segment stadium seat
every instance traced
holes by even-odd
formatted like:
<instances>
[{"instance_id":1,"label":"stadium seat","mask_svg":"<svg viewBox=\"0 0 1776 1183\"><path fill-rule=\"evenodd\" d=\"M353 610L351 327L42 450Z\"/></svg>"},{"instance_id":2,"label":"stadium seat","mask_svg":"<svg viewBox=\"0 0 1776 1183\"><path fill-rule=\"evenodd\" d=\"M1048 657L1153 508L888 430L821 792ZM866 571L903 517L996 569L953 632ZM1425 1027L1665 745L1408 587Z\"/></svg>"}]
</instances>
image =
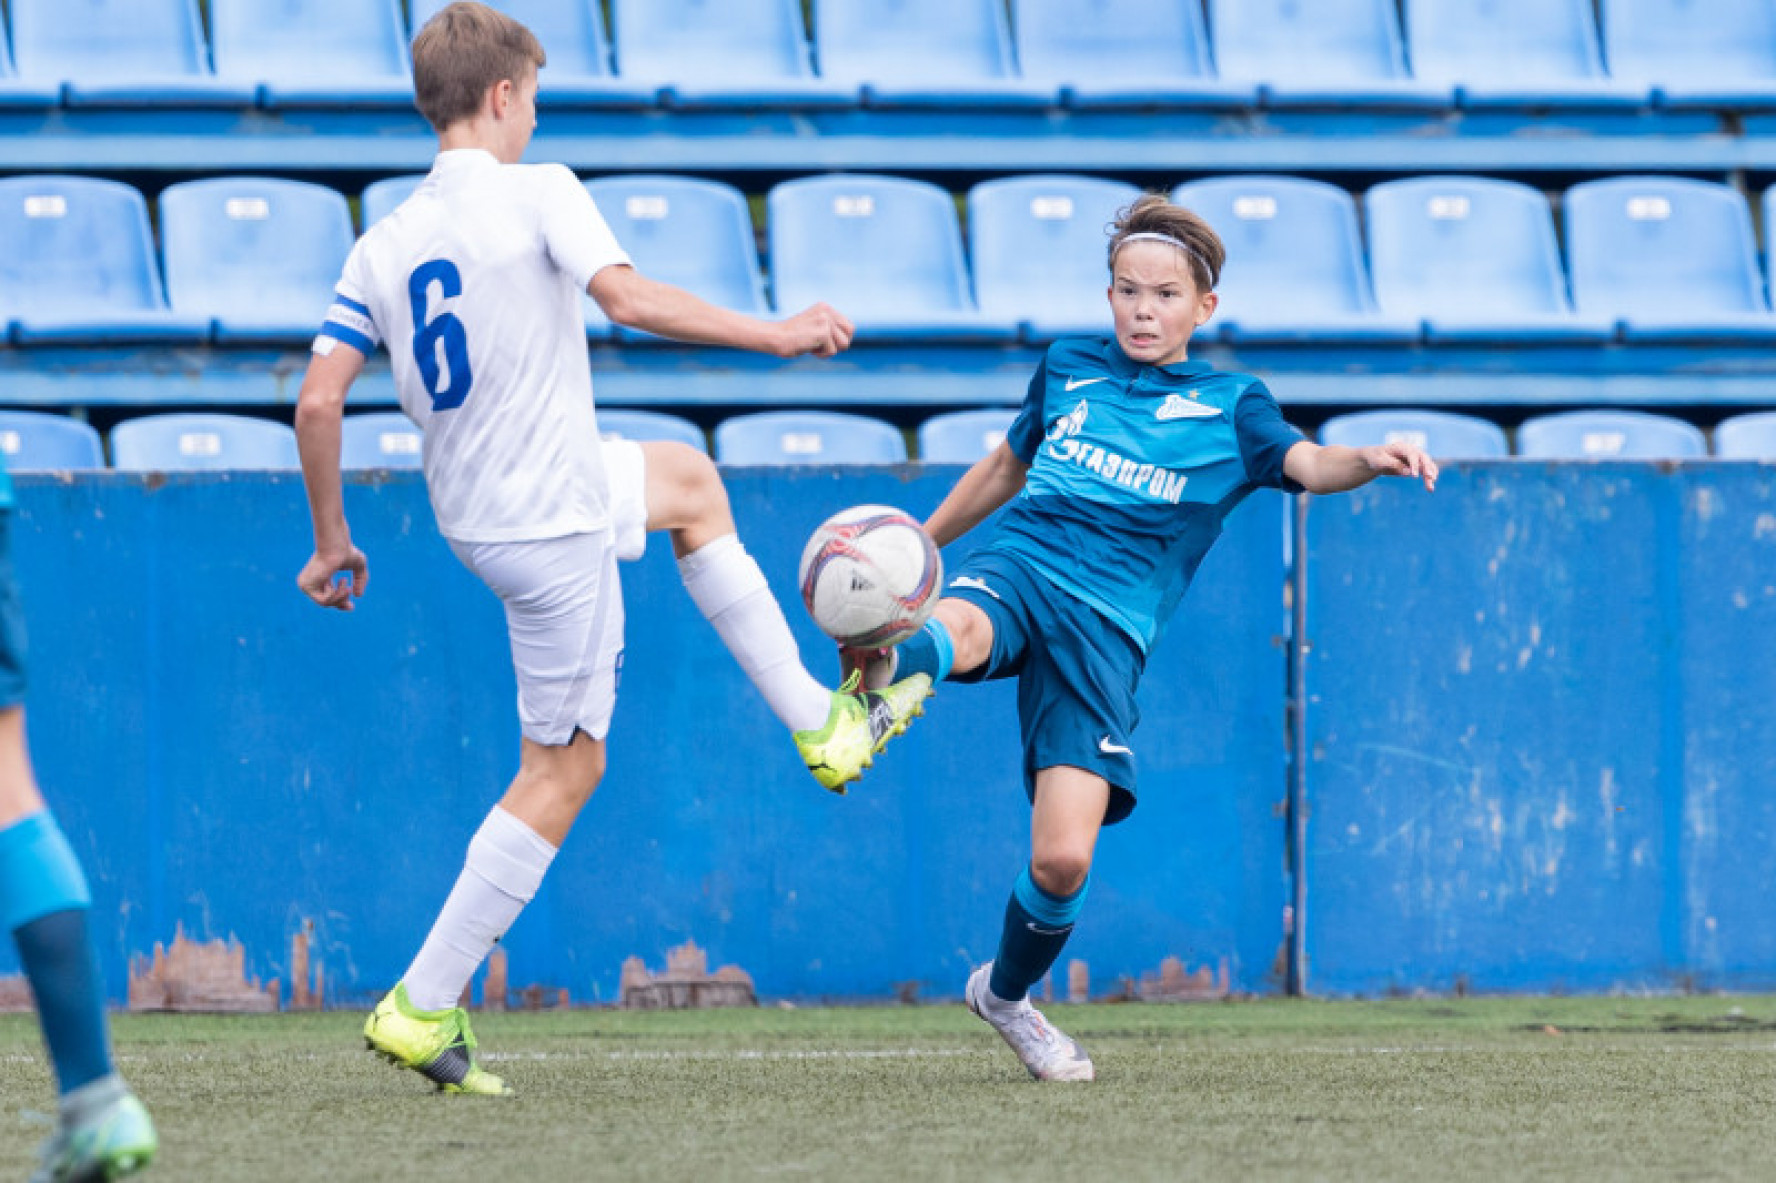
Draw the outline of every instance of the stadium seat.
<instances>
[{"instance_id":1,"label":"stadium seat","mask_svg":"<svg viewBox=\"0 0 1776 1183\"><path fill-rule=\"evenodd\" d=\"M750 213L744 196L731 186L707 180L644 175L605 178L585 183L606 222L642 274L683 288L719 306L754 315L768 315ZM646 333L619 328L618 333L626 339L659 340Z\"/></svg>"},{"instance_id":2,"label":"stadium seat","mask_svg":"<svg viewBox=\"0 0 1776 1183\"><path fill-rule=\"evenodd\" d=\"M10 0L10 23L14 57L20 77L51 86L60 86L69 105L163 106L168 105L252 106L255 88L238 80L222 80L213 75L196 0Z\"/></svg>"},{"instance_id":3,"label":"stadium seat","mask_svg":"<svg viewBox=\"0 0 1776 1183\"><path fill-rule=\"evenodd\" d=\"M1023 77L1057 87L1067 105L1078 108L1121 107L1235 107L1255 105L1257 94L1254 84L1225 81L1216 75L1198 0L1011 0L1017 57Z\"/></svg>"},{"instance_id":4,"label":"stadium seat","mask_svg":"<svg viewBox=\"0 0 1776 1183\"><path fill-rule=\"evenodd\" d=\"M156 414L128 420L111 429L113 467L122 471L296 470L300 467L296 437L292 428L282 423L226 414Z\"/></svg>"},{"instance_id":5,"label":"stadium seat","mask_svg":"<svg viewBox=\"0 0 1776 1183\"><path fill-rule=\"evenodd\" d=\"M1673 178L1627 177L1581 183L1568 190L1565 200L1566 233L1574 303L1580 313L1619 319L1627 341L1681 341L1701 339L1746 339L1767 341L1776 338L1776 319L1766 301L1749 210L1740 192L1725 184Z\"/></svg>"},{"instance_id":6,"label":"stadium seat","mask_svg":"<svg viewBox=\"0 0 1776 1183\"><path fill-rule=\"evenodd\" d=\"M1665 416L1626 411L1580 411L1541 416L1527 420L1517 430L1518 455L1524 458L1545 459L1681 459L1706 456L1707 450L1704 434L1691 424Z\"/></svg>"},{"instance_id":7,"label":"stadium seat","mask_svg":"<svg viewBox=\"0 0 1776 1183\"><path fill-rule=\"evenodd\" d=\"M1776 461L1776 412L1757 412L1734 416L1719 423L1714 430L1714 454L1720 458Z\"/></svg>"},{"instance_id":8,"label":"stadium seat","mask_svg":"<svg viewBox=\"0 0 1776 1183\"><path fill-rule=\"evenodd\" d=\"M144 199L137 190L121 183L73 177L26 176L0 180L0 239L7 247L0 255L0 314L10 317L14 338L22 344L199 341L209 336L209 320L170 312L166 306Z\"/></svg>"},{"instance_id":9,"label":"stadium seat","mask_svg":"<svg viewBox=\"0 0 1776 1183\"><path fill-rule=\"evenodd\" d=\"M1059 101L1055 86L1024 81L1016 75L1005 13L1000 0L898 0L888 5L879 0L812 0L815 47L821 76L860 88L864 101L873 106L951 107L956 106L1047 106Z\"/></svg>"},{"instance_id":10,"label":"stadium seat","mask_svg":"<svg viewBox=\"0 0 1776 1183\"><path fill-rule=\"evenodd\" d=\"M1108 301L1107 229L1118 213L1138 199L1142 191L1130 184L1084 177L1055 175L1015 177L977 184L968 194L969 253L973 261L977 298L982 312L997 321L1019 324L1026 339L1041 341L1072 334L1109 334L1113 328Z\"/></svg>"},{"instance_id":11,"label":"stadium seat","mask_svg":"<svg viewBox=\"0 0 1776 1183\"><path fill-rule=\"evenodd\" d=\"M1776 4L1759 0L1601 0L1601 15L1605 58L1614 77L1648 82L1661 105L1676 108L1776 108Z\"/></svg>"},{"instance_id":12,"label":"stadium seat","mask_svg":"<svg viewBox=\"0 0 1776 1183\"><path fill-rule=\"evenodd\" d=\"M925 462L972 464L994 451L1003 440L1019 412L1012 408L952 412L934 416L922 422L917 433L919 458Z\"/></svg>"},{"instance_id":13,"label":"stadium seat","mask_svg":"<svg viewBox=\"0 0 1776 1183\"><path fill-rule=\"evenodd\" d=\"M345 416L342 421L341 468L347 470L382 469L419 469L423 461L423 432L404 414L398 411L363 413Z\"/></svg>"},{"instance_id":14,"label":"stadium seat","mask_svg":"<svg viewBox=\"0 0 1776 1183\"><path fill-rule=\"evenodd\" d=\"M715 455L718 462L741 465L824 464L894 464L907 460L905 441L899 429L883 421L855 414L810 411L758 412L734 417L719 424L714 431Z\"/></svg>"},{"instance_id":15,"label":"stadium seat","mask_svg":"<svg viewBox=\"0 0 1776 1183\"><path fill-rule=\"evenodd\" d=\"M614 75L599 3L586 0L484 0L489 6L520 21L538 37L548 59L539 76L539 106L582 107L640 107L653 105L659 98L659 87ZM414 34L451 0L412 0L412 27Z\"/></svg>"},{"instance_id":16,"label":"stadium seat","mask_svg":"<svg viewBox=\"0 0 1776 1183\"><path fill-rule=\"evenodd\" d=\"M1287 177L1236 176L1188 183L1173 191L1172 199L1204 217L1223 239L1228 253L1218 287L1221 302L1214 318L1199 332L1241 343L1294 343L1312 341L1385 344L1415 342L1420 335L1420 322L1412 316L1383 316L1377 308L1362 252L1354 199L1342 189L1326 183Z\"/></svg>"},{"instance_id":17,"label":"stadium seat","mask_svg":"<svg viewBox=\"0 0 1776 1183\"><path fill-rule=\"evenodd\" d=\"M210 318L219 344L252 341L303 342L313 337L324 318L353 239L349 205L339 192L310 183L270 179L224 178L173 184L161 196L162 241L169 303L177 312Z\"/></svg>"},{"instance_id":18,"label":"stadium seat","mask_svg":"<svg viewBox=\"0 0 1776 1183\"><path fill-rule=\"evenodd\" d=\"M215 71L222 78L256 84L264 106L367 106L410 107L413 97L405 27L398 0L209 0Z\"/></svg>"},{"instance_id":19,"label":"stadium seat","mask_svg":"<svg viewBox=\"0 0 1776 1183\"><path fill-rule=\"evenodd\" d=\"M1011 339L1017 332L1013 321L985 316L974 307L955 204L947 191L926 182L863 175L839 175L782 182L768 195L770 268L777 311L788 315L818 301L831 302L853 320L862 339L955 338Z\"/></svg>"},{"instance_id":20,"label":"stadium seat","mask_svg":"<svg viewBox=\"0 0 1776 1183\"><path fill-rule=\"evenodd\" d=\"M103 469L105 465L100 434L90 425L62 415L37 412L0 410L0 456L4 457L5 467L12 472L87 470Z\"/></svg>"},{"instance_id":21,"label":"stadium seat","mask_svg":"<svg viewBox=\"0 0 1776 1183\"><path fill-rule=\"evenodd\" d=\"M1365 197L1372 271L1378 303L1386 314L1424 318L1432 342L1596 343L1612 339L1614 323L1607 317L1575 315L1570 306L1549 204L1541 192L1519 183L1472 177L1429 177L1387 182L1374 186Z\"/></svg>"},{"instance_id":22,"label":"stadium seat","mask_svg":"<svg viewBox=\"0 0 1776 1183\"><path fill-rule=\"evenodd\" d=\"M57 106L61 102L63 87L60 80L37 81L19 78L6 37L0 35L0 110L25 108L37 109Z\"/></svg>"},{"instance_id":23,"label":"stadium seat","mask_svg":"<svg viewBox=\"0 0 1776 1183\"><path fill-rule=\"evenodd\" d=\"M799 0L613 0L613 23L618 64L625 78L655 80L669 105L680 107L823 107L854 106L860 97L857 85L814 75Z\"/></svg>"},{"instance_id":24,"label":"stadium seat","mask_svg":"<svg viewBox=\"0 0 1776 1183\"><path fill-rule=\"evenodd\" d=\"M1454 96L1447 86L1416 81L1407 73L1393 0L1208 0L1209 25L1213 32L1214 54L1222 78L1256 84L1266 105L1281 107L1344 107L1353 105L1422 108L1450 107Z\"/></svg>"},{"instance_id":25,"label":"stadium seat","mask_svg":"<svg viewBox=\"0 0 1776 1183\"><path fill-rule=\"evenodd\" d=\"M1319 440L1321 444L1360 447L1405 441L1421 448L1438 460L1490 459L1508 457L1509 449L1504 431L1494 423L1473 416L1434 411L1401 409L1363 412L1334 417L1321 426Z\"/></svg>"},{"instance_id":26,"label":"stadium seat","mask_svg":"<svg viewBox=\"0 0 1776 1183\"><path fill-rule=\"evenodd\" d=\"M365 188L361 197L361 220L363 229L367 230L396 208L410 196L425 179L427 174L421 173L386 178L372 183Z\"/></svg>"},{"instance_id":27,"label":"stadium seat","mask_svg":"<svg viewBox=\"0 0 1776 1183\"><path fill-rule=\"evenodd\" d=\"M664 441L683 442L707 454L708 446L702 429L690 421L675 415L639 410L601 408L596 412L600 433L604 437L631 440L639 442Z\"/></svg>"},{"instance_id":28,"label":"stadium seat","mask_svg":"<svg viewBox=\"0 0 1776 1183\"><path fill-rule=\"evenodd\" d=\"M1651 98L1647 85L1610 78L1602 66L1592 0L1405 0L1404 15L1410 61L1415 78L1453 87L1463 107L1628 108L1646 106Z\"/></svg>"}]
</instances>

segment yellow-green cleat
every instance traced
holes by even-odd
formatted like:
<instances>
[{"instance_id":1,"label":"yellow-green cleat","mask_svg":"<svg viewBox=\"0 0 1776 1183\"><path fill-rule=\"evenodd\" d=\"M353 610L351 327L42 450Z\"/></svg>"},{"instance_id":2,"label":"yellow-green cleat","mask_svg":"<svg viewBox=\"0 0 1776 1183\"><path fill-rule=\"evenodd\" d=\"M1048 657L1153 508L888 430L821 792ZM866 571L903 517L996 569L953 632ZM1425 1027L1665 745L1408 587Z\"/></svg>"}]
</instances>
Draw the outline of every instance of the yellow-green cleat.
<instances>
[{"instance_id":1,"label":"yellow-green cleat","mask_svg":"<svg viewBox=\"0 0 1776 1183\"><path fill-rule=\"evenodd\" d=\"M115 1097L99 1105L95 1114L75 1124L61 1126L43 1149L40 1170L31 1177L31 1183L96 1183L126 1178L148 1167L158 1150L158 1137L146 1109L121 1081L115 1079Z\"/></svg>"},{"instance_id":2,"label":"yellow-green cleat","mask_svg":"<svg viewBox=\"0 0 1776 1183\"><path fill-rule=\"evenodd\" d=\"M431 1012L419 1010L409 1001L404 984L399 984L380 1002L365 1023L364 1033L367 1046L392 1064L414 1070L434 1083L441 1092L498 1096L511 1094L501 1078L479 1068L472 1057L477 1045L465 1011L460 1008Z\"/></svg>"},{"instance_id":3,"label":"yellow-green cleat","mask_svg":"<svg viewBox=\"0 0 1776 1183\"><path fill-rule=\"evenodd\" d=\"M913 718L923 713L923 701L933 692L930 676L918 673L877 691L860 690L861 673L854 671L833 697L833 705L826 724L819 730L795 732L792 738L814 778L825 788L843 795L846 784L858 778L893 737L903 734Z\"/></svg>"}]
</instances>

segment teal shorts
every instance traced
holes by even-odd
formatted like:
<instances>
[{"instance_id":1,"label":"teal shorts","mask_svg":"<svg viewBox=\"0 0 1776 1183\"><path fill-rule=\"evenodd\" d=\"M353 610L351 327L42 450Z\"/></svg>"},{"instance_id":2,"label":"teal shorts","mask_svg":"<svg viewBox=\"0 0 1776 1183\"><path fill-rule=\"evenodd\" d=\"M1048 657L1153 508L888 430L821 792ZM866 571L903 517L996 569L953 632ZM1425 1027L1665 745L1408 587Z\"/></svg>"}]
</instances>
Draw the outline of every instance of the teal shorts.
<instances>
[{"instance_id":1,"label":"teal shorts","mask_svg":"<svg viewBox=\"0 0 1776 1183\"><path fill-rule=\"evenodd\" d=\"M24 701L26 686L26 639L23 614L14 571L11 548L12 509L0 507L0 709L18 706Z\"/></svg>"}]
</instances>

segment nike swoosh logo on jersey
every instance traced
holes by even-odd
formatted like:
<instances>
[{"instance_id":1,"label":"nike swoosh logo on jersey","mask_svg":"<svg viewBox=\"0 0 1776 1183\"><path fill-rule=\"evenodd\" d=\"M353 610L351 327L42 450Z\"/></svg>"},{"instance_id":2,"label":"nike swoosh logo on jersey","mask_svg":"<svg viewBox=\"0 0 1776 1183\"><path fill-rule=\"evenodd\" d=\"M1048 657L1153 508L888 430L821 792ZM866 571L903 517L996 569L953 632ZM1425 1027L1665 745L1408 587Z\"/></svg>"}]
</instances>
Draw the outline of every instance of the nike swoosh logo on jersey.
<instances>
[{"instance_id":1,"label":"nike swoosh logo on jersey","mask_svg":"<svg viewBox=\"0 0 1776 1183\"><path fill-rule=\"evenodd\" d=\"M1168 395L1166 399L1155 411L1156 418L1161 421L1167 421L1185 418L1205 418L1220 417L1221 411L1213 406L1188 399L1174 393Z\"/></svg>"},{"instance_id":2,"label":"nike swoosh logo on jersey","mask_svg":"<svg viewBox=\"0 0 1776 1183\"><path fill-rule=\"evenodd\" d=\"M1079 388L1108 380L1107 377L1100 376L1091 378L1069 378L1065 385L1065 391L1069 393Z\"/></svg>"},{"instance_id":3,"label":"nike swoosh logo on jersey","mask_svg":"<svg viewBox=\"0 0 1776 1183\"><path fill-rule=\"evenodd\" d=\"M1100 752L1113 755L1117 754L1133 756L1132 748L1112 742L1109 736L1103 736L1098 745Z\"/></svg>"}]
</instances>

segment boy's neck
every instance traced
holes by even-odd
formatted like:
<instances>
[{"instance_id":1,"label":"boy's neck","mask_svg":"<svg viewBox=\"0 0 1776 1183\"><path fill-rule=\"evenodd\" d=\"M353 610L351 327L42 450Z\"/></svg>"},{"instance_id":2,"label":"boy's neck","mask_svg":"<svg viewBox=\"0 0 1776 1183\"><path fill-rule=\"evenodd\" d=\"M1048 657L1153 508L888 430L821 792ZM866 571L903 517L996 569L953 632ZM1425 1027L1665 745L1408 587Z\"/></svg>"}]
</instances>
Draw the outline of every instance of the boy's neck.
<instances>
[{"instance_id":1,"label":"boy's neck","mask_svg":"<svg viewBox=\"0 0 1776 1183\"><path fill-rule=\"evenodd\" d=\"M501 158L498 138L490 134L483 121L478 119L453 124L439 133L439 151L478 149L492 154L503 163L514 163Z\"/></svg>"}]
</instances>

